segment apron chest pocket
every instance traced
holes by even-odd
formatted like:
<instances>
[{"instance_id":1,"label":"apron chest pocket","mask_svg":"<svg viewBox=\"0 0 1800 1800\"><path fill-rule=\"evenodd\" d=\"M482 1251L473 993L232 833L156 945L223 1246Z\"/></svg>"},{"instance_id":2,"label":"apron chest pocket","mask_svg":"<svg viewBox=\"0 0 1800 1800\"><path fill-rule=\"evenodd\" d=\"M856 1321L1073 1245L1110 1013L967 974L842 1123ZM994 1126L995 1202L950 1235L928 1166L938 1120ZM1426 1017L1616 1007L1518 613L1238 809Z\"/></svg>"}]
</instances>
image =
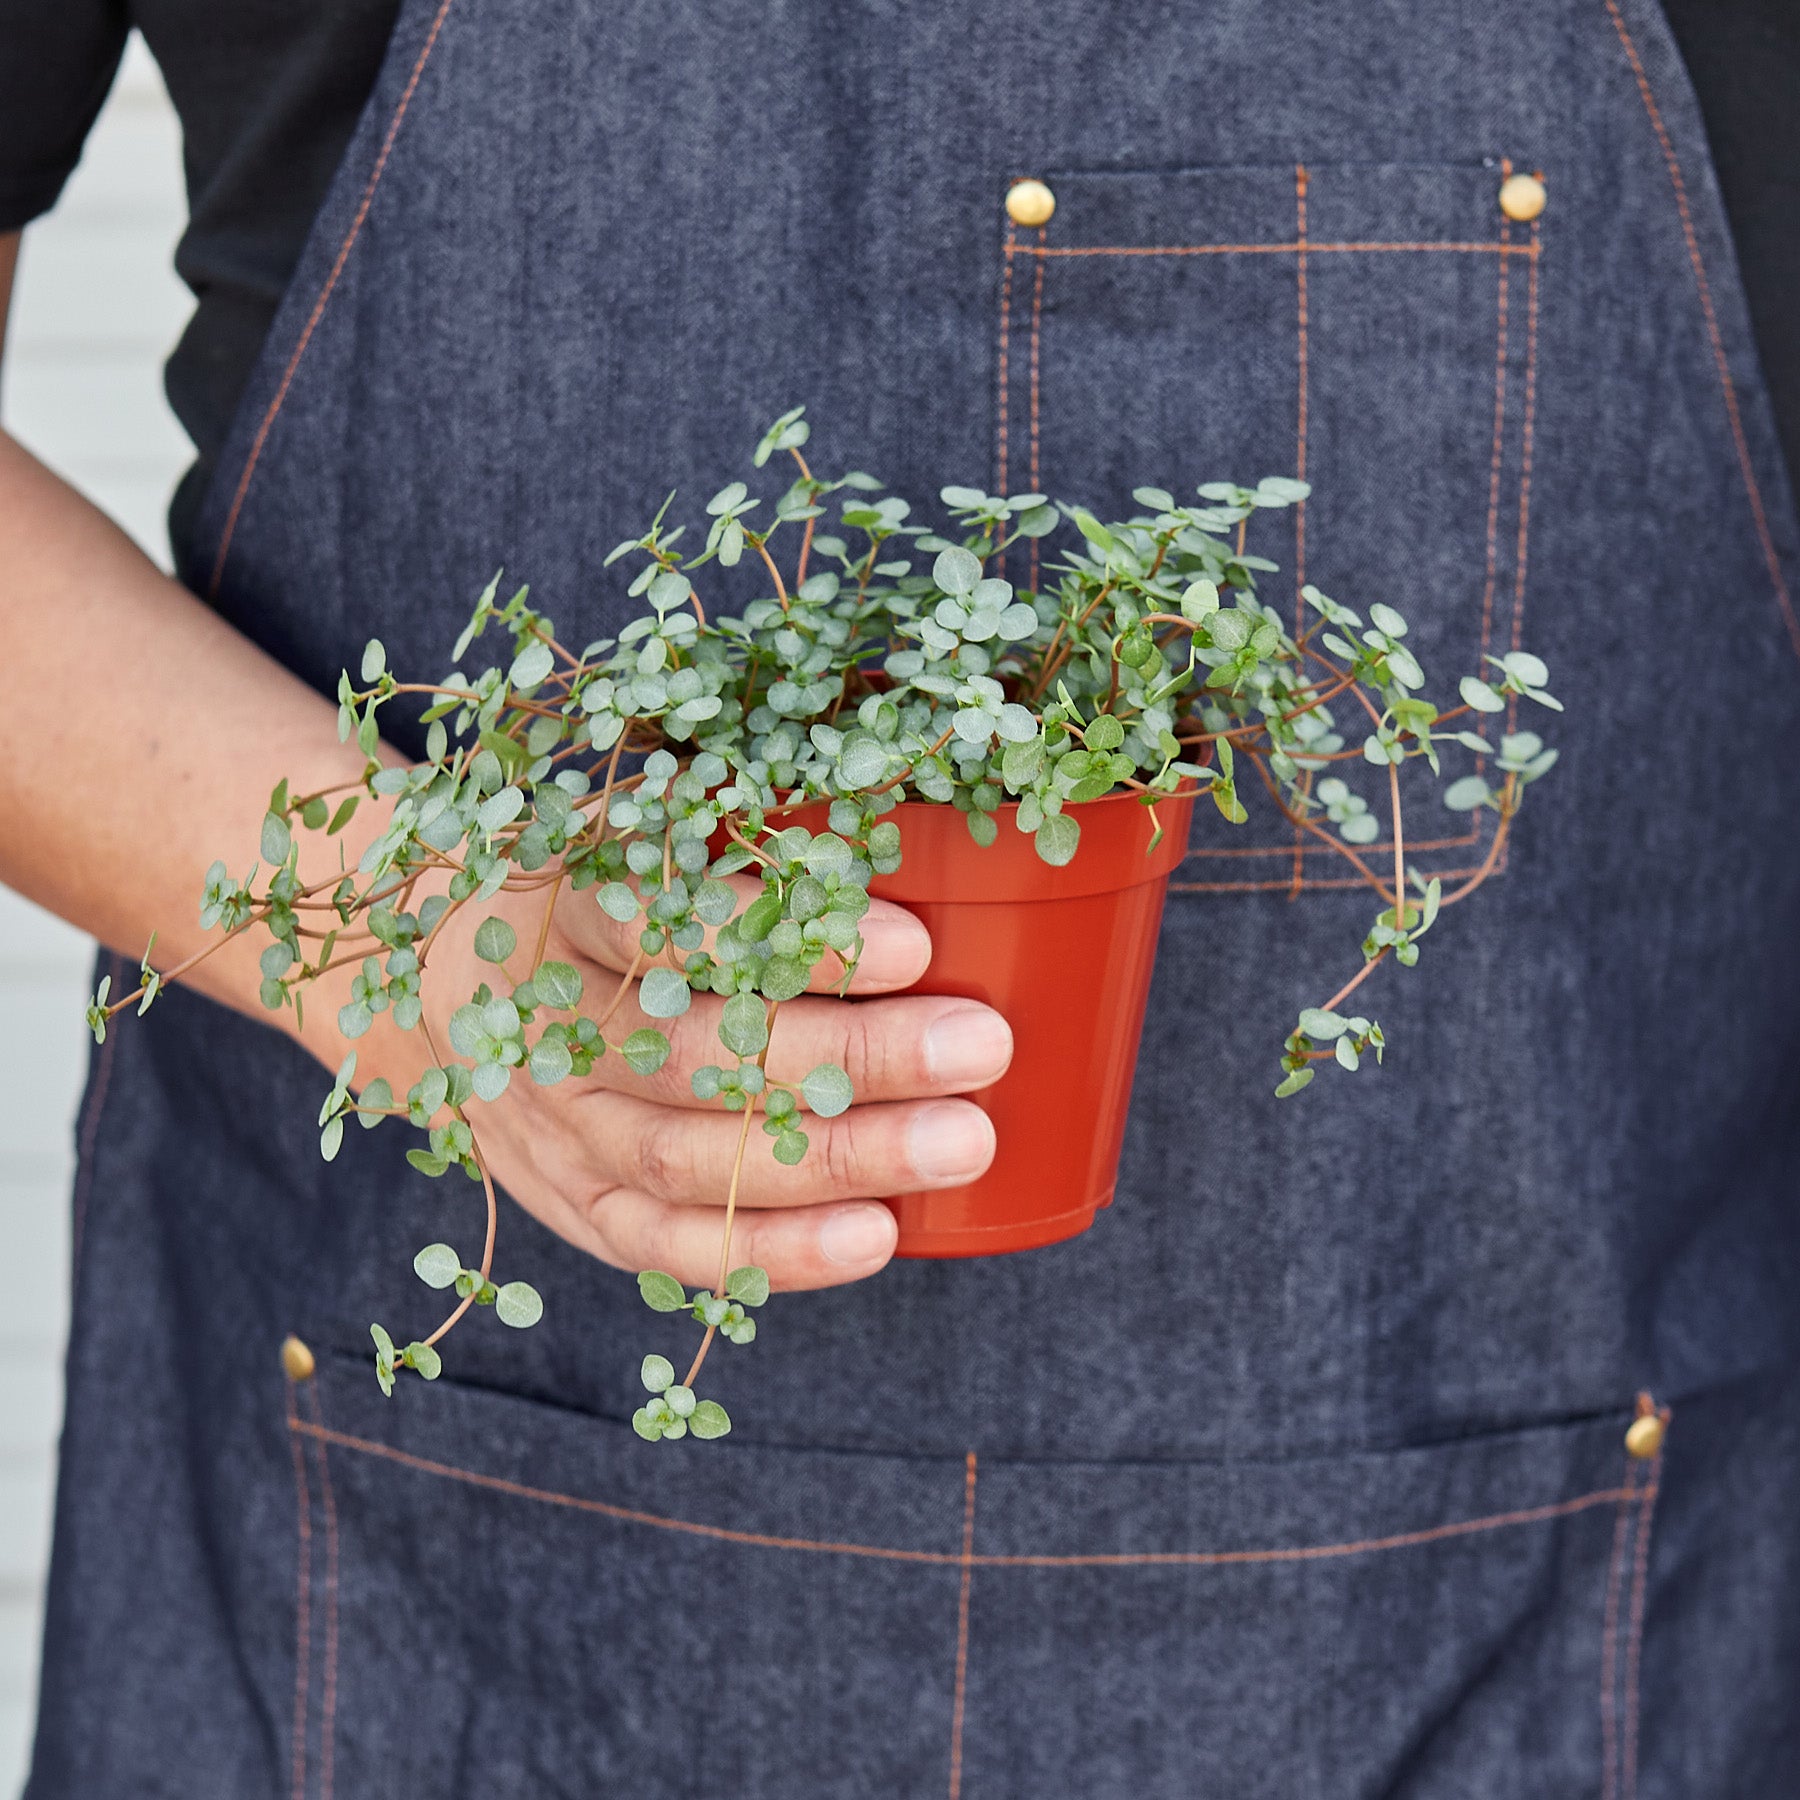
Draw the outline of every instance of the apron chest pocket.
<instances>
[{"instance_id":1,"label":"apron chest pocket","mask_svg":"<svg viewBox=\"0 0 1800 1800\"><path fill-rule=\"evenodd\" d=\"M1347 164L1044 172L1056 209L1044 228L1008 227L1000 279L998 476L1002 488L1128 510L1133 485L1160 485L1182 501L1200 481L1296 476L1315 488L1305 505L1254 520L1251 547L1281 566L1260 576L1262 598L1293 618L1309 581L1363 613L1380 600L1407 616L1435 698L1452 705L1456 678L1518 644L1524 621L1539 320L1540 225L1509 222L1496 201L1506 166L1490 164ZM1357 885L1330 850L1299 835L1268 806L1238 829L1199 807L1189 857L1173 884L1177 891L1305 890ZM1494 816L1453 815L1431 805L1408 852L1421 871L1451 878L1480 864ZM1036 544L1014 551L1013 580L1034 581Z\"/></svg>"}]
</instances>

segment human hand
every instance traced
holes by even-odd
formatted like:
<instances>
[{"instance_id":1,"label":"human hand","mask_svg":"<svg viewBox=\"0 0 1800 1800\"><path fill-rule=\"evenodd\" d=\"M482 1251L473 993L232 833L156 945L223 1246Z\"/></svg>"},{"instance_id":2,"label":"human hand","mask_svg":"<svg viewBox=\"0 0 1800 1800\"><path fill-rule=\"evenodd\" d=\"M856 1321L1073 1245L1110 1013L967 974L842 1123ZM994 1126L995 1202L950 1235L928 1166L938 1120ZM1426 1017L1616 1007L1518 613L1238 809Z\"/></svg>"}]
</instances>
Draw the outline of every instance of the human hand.
<instances>
[{"instance_id":1,"label":"human hand","mask_svg":"<svg viewBox=\"0 0 1800 1800\"><path fill-rule=\"evenodd\" d=\"M599 1020L611 1045L588 1076L540 1088L519 1068L500 1100L482 1104L472 1122L495 1179L528 1211L572 1243L617 1267L663 1269L689 1285L710 1285L718 1272L727 1190L744 1120L693 1095L689 1073L719 1057L717 1030L723 999L700 993L678 1020L650 1019L637 1006L637 982L620 983L633 965L639 927L608 918L590 890L557 894L541 956L533 956L544 921L540 894L505 891L446 920L430 949L423 1027L404 1034L383 1014L359 1047L358 1080L384 1075L401 1097L424 1067L449 1055L448 1016L496 971L474 954L478 920L497 915L514 927L519 948L508 964L517 978L546 959L571 963L583 975L582 1013ZM859 922L865 946L847 1000L823 991L842 971L830 956L814 972L813 992L782 1005L767 1054L769 1080L793 1087L820 1062L838 1063L850 1076L856 1102L837 1118L805 1118L812 1146L797 1167L777 1164L761 1131L750 1132L739 1189L732 1262L761 1264L778 1290L833 1286L874 1274L893 1254L898 1228L876 1197L961 1184L985 1171L994 1153L993 1126L980 1108L955 1096L990 1084L1012 1058L1012 1033L998 1013L970 999L898 994L922 975L930 959L930 938L916 917L878 899ZM615 1047L645 1024L663 1031L673 1048L661 1071L646 1078L632 1073ZM742 876L733 883L748 897L756 885Z\"/></svg>"}]
</instances>

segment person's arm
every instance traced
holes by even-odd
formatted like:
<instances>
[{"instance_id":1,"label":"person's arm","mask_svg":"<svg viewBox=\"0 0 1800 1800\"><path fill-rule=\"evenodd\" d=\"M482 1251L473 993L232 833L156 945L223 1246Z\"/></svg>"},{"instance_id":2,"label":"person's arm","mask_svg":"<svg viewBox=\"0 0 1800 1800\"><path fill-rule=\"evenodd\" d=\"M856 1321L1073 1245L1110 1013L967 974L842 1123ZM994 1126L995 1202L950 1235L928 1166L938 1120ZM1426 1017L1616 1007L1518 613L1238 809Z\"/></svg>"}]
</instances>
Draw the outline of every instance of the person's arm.
<instances>
[{"instance_id":1,"label":"person's arm","mask_svg":"<svg viewBox=\"0 0 1800 1800\"><path fill-rule=\"evenodd\" d=\"M239 872L253 860L271 790L285 776L299 793L360 778L361 753L336 741L335 708L163 573L100 511L0 431L0 669L6 672L5 766L0 778L0 879L136 961L156 931L156 966L166 970L215 940L198 925L204 872L217 857ZM746 1174L738 1260L762 1262L778 1287L827 1285L871 1274L891 1255L895 1231L888 1211L858 1198L967 1181L992 1159L992 1126L972 1103L938 1098L984 1086L1010 1059L1011 1036L997 1014L966 1001L901 997L878 1001L801 1000L786 1010L770 1073L836 1059L850 1071L860 1103L837 1120L815 1122L813 1155L791 1171L761 1157ZM521 1203L574 1242L623 1267L663 1266L686 1281L711 1280L736 1120L692 1100L684 1069L709 1058L679 1034L666 1076L642 1083L605 1057L591 1080L537 1090L522 1081L475 1119L496 1176ZM917 979L930 955L923 928L902 910L876 902L862 924L868 948L857 991L886 992ZM559 903L551 952L592 971L590 993L629 961L631 946L585 893ZM294 1013L261 1008L257 934L247 932L195 967L190 986L296 1037ZM424 1043L383 1023L359 1044L359 1078L386 1073L401 1092L429 1058ZM453 941L432 959L426 1024L441 1023L487 971ZM333 1027L338 996L323 991L307 1006L303 1044L331 1068L346 1049ZM335 843L301 833L303 879L335 871ZM0 333L19 240L0 237ZM351 829L359 844L375 831L368 801ZM702 997L682 1026L703 1033L710 1015Z\"/></svg>"},{"instance_id":2,"label":"person's arm","mask_svg":"<svg viewBox=\"0 0 1800 1800\"><path fill-rule=\"evenodd\" d=\"M153 564L113 522L0 430L0 667L8 672L6 768L0 783L0 879L136 961L156 929L158 965L166 968L205 947L212 935L200 930L197 880L222 853L235 863L256 841L269 790L286 772L316 787L359 777L364 762L356 748L337 743L334 707L237 633ZM195 968L191 984L216 999L294 1030L292 1014L264 1015L257 1001L258 948L246 933ZM19 239L0 239L0 320L4 320ZM329 1020L307 1021L317 1054L330 1061Z\"/></svg>"}]
</instances>

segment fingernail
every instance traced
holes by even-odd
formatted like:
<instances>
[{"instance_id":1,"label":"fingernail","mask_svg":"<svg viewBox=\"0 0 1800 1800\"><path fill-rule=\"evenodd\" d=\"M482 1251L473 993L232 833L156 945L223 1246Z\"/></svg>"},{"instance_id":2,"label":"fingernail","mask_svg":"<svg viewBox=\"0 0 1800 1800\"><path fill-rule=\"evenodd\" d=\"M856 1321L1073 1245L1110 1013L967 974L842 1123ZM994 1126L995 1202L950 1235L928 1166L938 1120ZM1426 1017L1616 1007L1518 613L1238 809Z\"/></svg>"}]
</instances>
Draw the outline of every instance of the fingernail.
<instances>
[{"instance_id":1,"label":"fingernail","mask_svg":"<svg viewBox=\"0 0 1800 1800\"><path fill-rule=\"evenodd\" d=\"M942 1103L921 1108L909 1128L909 1155L917 1175L923 1180L947 1182L972 1180L990 1163L994 1144L993 1127L980 1108L968 1103Z\"/></svg>"},{"instance_id":2,"label":"fingernail","mask_svg":"<svg viewBox=\"0 0 1800 1800\"><path fill-rule=\"evenodd\" d=\"M923 1046L927 1070L933 1080L946 1083L979 1083L997 1078L1009 1064L1013 1048L1012 1032L1004 1019L987 1006L971 1005L942 1014L928 1029Z\"/></svg>"},{"instance_id":3,"label":"fingernail","mask_svg":"<svg viewBox=\"0 0 1800 1800\"><path fill-rule=\"evenodd\" d=\"M906 985L923 975L931 960L931 940L925 928L916 918L897 909L888 909L882 917L864 920L864 949L859 969L864 979L890 985Z\"/></svg>"},{"instance_id":4,"label":"fingernail","mask_svg":"<svg viewBox=\"0 0 1800 1800\"><path fill-rule=\"evenodd\" d=\"M891 1252L897 1233L894 1216L886 1207L871 1204L838 1211L823 1224L819 1237L820 1250L826 1260L842 1265L860 1265L878 1261Z\"/></svg>"}]
</instances>

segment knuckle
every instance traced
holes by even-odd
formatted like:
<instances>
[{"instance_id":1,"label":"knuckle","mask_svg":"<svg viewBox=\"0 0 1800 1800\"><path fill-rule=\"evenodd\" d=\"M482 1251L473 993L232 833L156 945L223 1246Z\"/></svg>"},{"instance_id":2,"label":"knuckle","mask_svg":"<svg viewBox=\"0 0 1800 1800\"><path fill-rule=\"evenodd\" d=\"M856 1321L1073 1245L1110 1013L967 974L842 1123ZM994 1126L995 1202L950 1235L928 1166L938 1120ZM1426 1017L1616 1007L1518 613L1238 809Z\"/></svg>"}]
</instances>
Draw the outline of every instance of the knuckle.
<instances>
[{"instance_id":1,"label":"knuckle","mask_svg":"<svg viewBox=\"0 0 1800 1800\"><path fill-rule=\"evenodd\" d=\"M684 1192L691 1174L691 1159L679 1116L654 1107L641 1122L631 1154L636 1183L650 1195L663 1200L679 1198Z\"/></svg>"},{"instance_id":2,"label":"knuckle","mask_svg":"<svg viewBox=\"0 0 1800 1800\"><path fill-rule=\"evenodd\" d=\"M679 1208L665 1202L653 1201L646 1209L641 1225L641 1253L644 1266L667 1270L685 1281L687 1273L684 1267L685 1253Z\"/></svg>"},{"instance_id":3,"label":"knuckle","mask_svg":"<svg viewBox=\"0 0 1800 1800\"><path fill-rule=\"evenodd\" d=\"M579 1198L578 1211L597 1239L606 1260L618 1262L621 1252L616 1216L616 1197L620 1191L618 1185L608 1182L583 1191Z\"/></svg>"},{"instance_id":4,"label":"knuckle","mask_svg":"<svg viewBox=\"0 0 1800 1800\"><path fill-rule=\"evenodd\" d=\"M851 1115L844 1119L831 1121L815 1132L813 1143L821 1159L820 1169L823 1185L835 1195L852 1195L867 1191L867 1172L858 1130Z\"/></svg>"},{"instance_id":5,"label":"knuckle","mask_svg":"<svg viewBox=\"0 0 1800 1800\"><path fill-rule=\"evenodd\" d=\"M844 1020L841 1051L843 1066L850 1074L854 1086L880 1092L888 1090L896 1073L897 1055L895 1037L887 1011L877 1004L867 1003L843 1008L849 1016Z\"/></svg>"}]
</instances>

